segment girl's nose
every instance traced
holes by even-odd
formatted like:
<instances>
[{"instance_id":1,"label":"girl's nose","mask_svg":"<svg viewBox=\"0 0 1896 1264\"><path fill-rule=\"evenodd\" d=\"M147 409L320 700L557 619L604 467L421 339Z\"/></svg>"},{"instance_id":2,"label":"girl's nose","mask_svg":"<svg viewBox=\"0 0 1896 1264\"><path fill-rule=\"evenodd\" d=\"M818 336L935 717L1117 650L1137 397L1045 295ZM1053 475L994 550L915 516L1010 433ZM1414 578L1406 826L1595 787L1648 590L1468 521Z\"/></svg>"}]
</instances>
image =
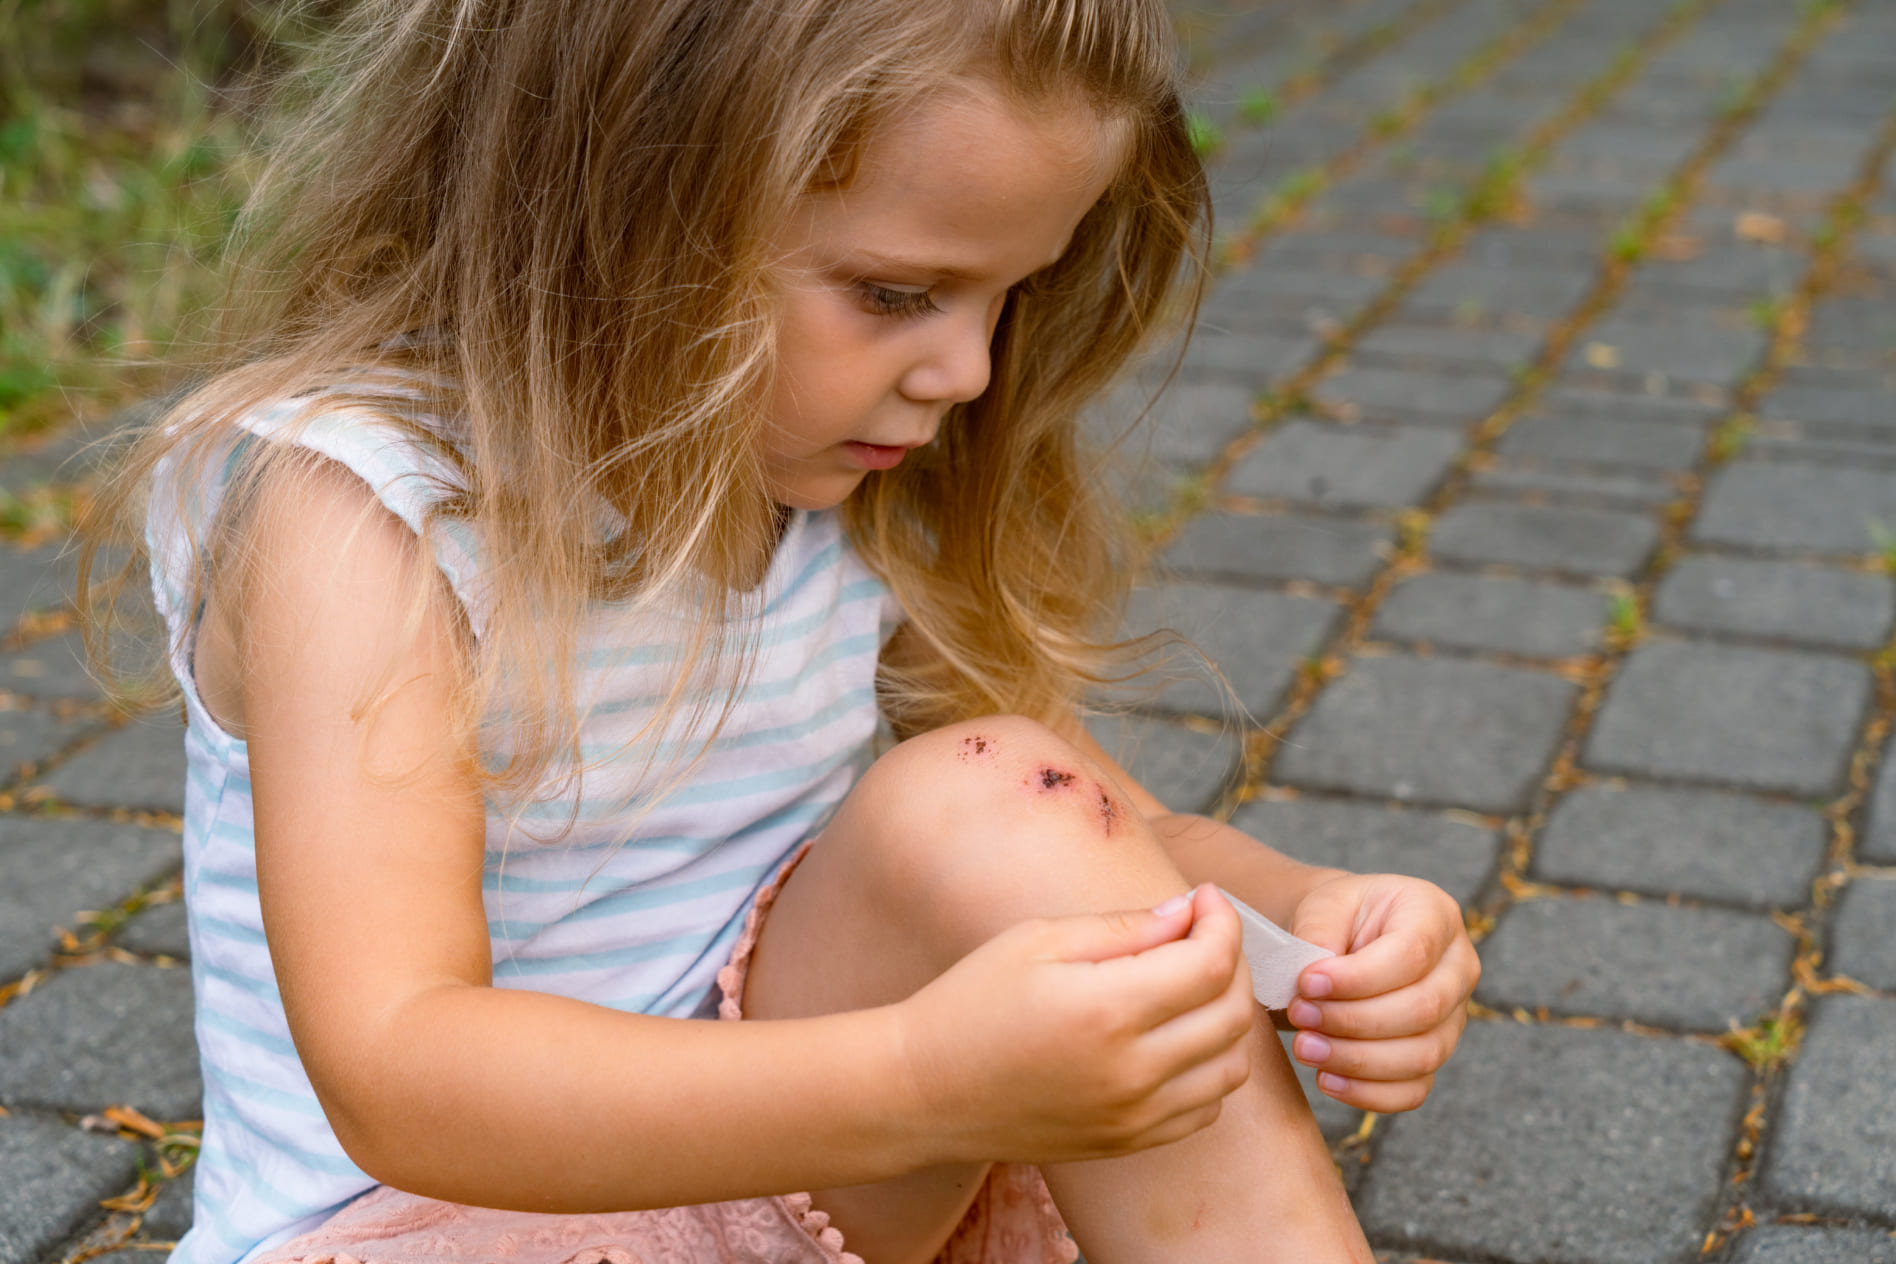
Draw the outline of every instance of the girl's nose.
<instances>
[{"instance_id":1,"label":"girl's nose","mask_svg":"<svg viewBox=\"0 0 1896 1264\"><path fill-rule=\"evenodd\" d=\"M973 318L944 322L927 344L924 353L908 370L900 384L901 393L915 401L958 403L975 399L986 389L991 373L991 322L976 313Z\"/></svg>"}]
</instances>

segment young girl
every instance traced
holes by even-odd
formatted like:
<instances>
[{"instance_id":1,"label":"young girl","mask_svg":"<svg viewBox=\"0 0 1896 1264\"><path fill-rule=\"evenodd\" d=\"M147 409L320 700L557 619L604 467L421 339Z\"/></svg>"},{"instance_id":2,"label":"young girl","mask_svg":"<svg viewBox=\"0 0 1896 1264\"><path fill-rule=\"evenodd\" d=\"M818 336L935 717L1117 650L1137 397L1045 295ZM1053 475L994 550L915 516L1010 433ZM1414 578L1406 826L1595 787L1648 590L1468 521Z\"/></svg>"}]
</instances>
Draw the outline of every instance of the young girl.
<instances>
[{"instance_id":1,"label":"young girl","mask_svg":"<svg viewBox=\"0 0 1896 1264\"><path fill-rule=\"evenodd\" d=\"M1172 815L1084 735L1072 701L1109 669L1116 586L1112 532L1074 421L1167 310L1203 238L1205 187L1185 131L1161 0L363 0L260 189L223 369L149 435L109 503L140 518L188 722L187 879L206 1122L182 1264L267 1260L960 1261L1149 1261L1368 1261L1367 1246L1239 956L1240 924L1214 882L1339 955L1301 976L1296 1051L1337 1099L1381 1112L1416 1107L1457 1040L1477 966L1453 901L1426 883L1304 867L1206 819ZM879 717L901 742L874 759Z\"/></svg>"}]
</instances>

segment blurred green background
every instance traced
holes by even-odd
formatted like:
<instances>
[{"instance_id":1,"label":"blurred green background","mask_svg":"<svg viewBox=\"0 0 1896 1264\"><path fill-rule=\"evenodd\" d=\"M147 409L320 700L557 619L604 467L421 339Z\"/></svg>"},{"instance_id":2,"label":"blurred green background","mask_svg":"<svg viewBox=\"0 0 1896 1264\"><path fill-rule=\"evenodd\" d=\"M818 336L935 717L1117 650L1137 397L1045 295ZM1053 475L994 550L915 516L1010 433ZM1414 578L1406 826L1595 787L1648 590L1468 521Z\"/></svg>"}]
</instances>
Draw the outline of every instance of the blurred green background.
<instances>
[{"instance_id":1,"label":"blurred green background","mask_svg":"<svg viewBox=\"0 0 1896 1264\"><path fill-rule=\"evenodd\" d=\"M73 419L100 416L168 385L167 354L192 338L218 295L214 267L244 196L252 164L246 153L257 74L269 71L310 17L280 0L0 0L0 451Z\"/></svg>"}]
</instances>

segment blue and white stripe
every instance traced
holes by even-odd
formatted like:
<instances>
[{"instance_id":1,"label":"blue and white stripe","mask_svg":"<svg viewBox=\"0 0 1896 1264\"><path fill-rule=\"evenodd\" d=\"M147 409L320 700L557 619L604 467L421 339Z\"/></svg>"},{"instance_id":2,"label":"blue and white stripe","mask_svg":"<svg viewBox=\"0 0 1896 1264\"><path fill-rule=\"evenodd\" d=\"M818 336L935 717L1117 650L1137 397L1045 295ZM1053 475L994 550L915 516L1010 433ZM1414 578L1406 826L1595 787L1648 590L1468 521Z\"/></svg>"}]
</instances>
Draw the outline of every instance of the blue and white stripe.
<instances>
[{"instance_id":1,"label":"blue and white stripe","mask_svg":"<svg viewBox=\"0 0 1896 1264\"><path fill-rule=\"evenodd\" d=\"M489 811L484 895L497 986L549 992L628 1011L686 1018L701 1010L757 891L794 848L828 818L871 755L875 732L874 679L878 650L900 615L891 597L849 546L833 513L795 513L772 561L750 636L758 658L728 717L683 786L630 815L643 770L633 761L613 758L667 694L678 650L664 614L601 608L585 630L576 671L583 709L580 756L589 762L567 799L507 818ZM210 486L192 487L181 503L169 467L161 467L148 526L156 598L173 634L173 668L184 687L188 715L185 885L205 1098L205 1134L195 1173L196 1220L172 1257L175 1264L231 1264L305 1232L373 1184L342 1152L296 1056L275 980L258 902L247 747L215 724L195 692L190 669L194 632L189 541L205 539L235 459ZM449 468L383 422L318 396L262 409L244 422L255 435L288 439L340 462L363 478L389 509L417 531L452 480ZM435 528L435 555L479 635L484 625L480 562L465 530ZM535 827L570 819L574 828L557 844L537 841ZM697 744L676 729L659 746L659 759Z\"/></svg>"}]
</instances>

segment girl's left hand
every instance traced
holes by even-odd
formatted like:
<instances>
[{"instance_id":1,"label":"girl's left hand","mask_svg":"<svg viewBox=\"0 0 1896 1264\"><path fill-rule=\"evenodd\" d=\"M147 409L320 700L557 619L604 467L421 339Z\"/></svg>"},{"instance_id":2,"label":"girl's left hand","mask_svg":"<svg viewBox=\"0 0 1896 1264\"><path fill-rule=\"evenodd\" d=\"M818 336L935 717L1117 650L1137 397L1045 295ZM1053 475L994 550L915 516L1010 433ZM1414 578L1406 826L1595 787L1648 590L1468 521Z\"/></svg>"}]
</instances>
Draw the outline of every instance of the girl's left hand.
<instances>
[{"instance_id":1,"label":"girl's left hand","mask_svg":"<svg viewBox=\"0 0 1896 1264\"><path fill-rule=\"evenodd\" d=\"M1325 880L1306 894L1295 910L1292 934L1339 954L1305 968L1287 1017L1300 1030L1291 1047L1297 1060L1317 1069L1320 1090L1341 1102L1380 1113L1408 1111L1420 1105L1433 1087L1434 1075L1454 1050L1467 1019L1466 1003L1482 970L1456 901L1427 881L1402 876L1348 874Z\"/></svg>"}]
</instances>

